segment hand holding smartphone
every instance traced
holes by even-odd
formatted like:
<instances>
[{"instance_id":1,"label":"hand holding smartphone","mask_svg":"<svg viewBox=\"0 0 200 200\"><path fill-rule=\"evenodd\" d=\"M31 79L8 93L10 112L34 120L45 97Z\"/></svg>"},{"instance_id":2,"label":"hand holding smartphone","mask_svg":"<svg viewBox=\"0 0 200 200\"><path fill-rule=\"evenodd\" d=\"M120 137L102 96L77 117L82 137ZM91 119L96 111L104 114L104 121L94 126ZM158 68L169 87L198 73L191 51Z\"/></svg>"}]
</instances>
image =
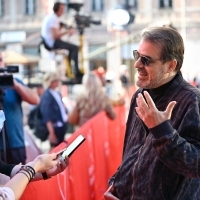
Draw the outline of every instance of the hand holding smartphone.
<instances>
[{"instance_id":1,"label":"hand holding smartphone","mask_svg":"<svg viewBox=\"0 0 200 200\"><path fill-rule=\"evenodd\" d=\"M70 157L77 148L85 141L85 137L82 136L84 135L79 135L67 148L60 150L62 151L57 152L57 155L61 155L61 158L64 159L65 159L66 155L68 157Z\"/></svg>"}]
</instances>

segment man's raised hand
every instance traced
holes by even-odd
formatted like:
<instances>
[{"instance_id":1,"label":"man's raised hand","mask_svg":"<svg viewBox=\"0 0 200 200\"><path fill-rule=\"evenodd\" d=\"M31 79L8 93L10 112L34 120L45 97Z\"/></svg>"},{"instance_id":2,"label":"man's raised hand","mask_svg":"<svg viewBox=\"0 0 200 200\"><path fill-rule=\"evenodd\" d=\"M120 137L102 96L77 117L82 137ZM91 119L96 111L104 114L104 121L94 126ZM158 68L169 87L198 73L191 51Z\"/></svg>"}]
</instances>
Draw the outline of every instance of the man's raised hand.
<instances>
[{"instance_id":1,"label":"man's raised hand","mask_svg":"<svg viewBox=\"0 0 200 200\"><path fill-rule=\"evenodd\" d=\"M141 93L139 93L137 99L136 98L137 103L137 107L135 108L138 115L148 128L152 128L171 118L172 111L176 103L176 101L173 101L169 103L165 111L159 111L156 107L152 99L147 91L144 91L145 100Z\"/></svg>"}]
</instances>

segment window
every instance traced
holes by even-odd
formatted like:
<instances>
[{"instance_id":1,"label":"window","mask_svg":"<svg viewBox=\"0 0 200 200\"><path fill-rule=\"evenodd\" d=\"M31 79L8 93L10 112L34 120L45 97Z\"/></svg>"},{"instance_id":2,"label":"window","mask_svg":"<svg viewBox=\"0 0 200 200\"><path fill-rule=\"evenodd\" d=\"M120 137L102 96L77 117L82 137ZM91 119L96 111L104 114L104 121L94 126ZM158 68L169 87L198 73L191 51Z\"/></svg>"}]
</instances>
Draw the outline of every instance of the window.
<instances>
[{"instance_id":1,"label":"window","mask_svg":"<svg viewBox=\"0 0 200 200\"><path fill-rule=\"evenodd\" d=\"M138 5L137 4L137 0L126 0L126 5L130 7L130 8L137 9Z\"/></svg>"},{"instance_id":2,"label":"window","mask_svg":"<svg viewBox=\"0 0 200 200\"><path fill-rule=\"evenodd\" d=\"M98 44L100 45L97 44L95 45L90 45L89 48L89 52L92 52L100 48L106 46L103 44ZM101 53L97 55L96 58L102 59L106 59L106 53Z\"/></svg>"},{"instance_id":3,"label":"window","mask_svg":"<svg viewBox=\"0 0 200 200\"><path fill-rule=\"evenodd\" d=\"M38 47L24 47L23 49L23 53L31 55L36 55L37 57L38 53Z\"/></svg>"},{"instance_id":4,"label":"window","mask_svg":"<svg viewBox=\"0 0 200 200\"><path fill-rule=\"evenodd\" d=\"M160 8L172 8L172 0L160 0Z\"/></svg>"},{"instance_id":5,"label":"window","mask_svg":"<svg viewBox=\"0 0 200 200\"><path fill-rule=\"evenodd\" d=\"M92 6L91 4L92 8L91 10L94 11L103 11L104 6L104 2L103 1L105 0L92 0Z\"/></svg>"},{"instance_id":6,"label":"window","mask_svg":"<svg viewBox=\"0 0 200 200\"><path fill-rule=\"evenodd\" d=\"M4 15L4 0L0 0L0 17Z\"/></svg>"},{"instance_id":7,"label":"window","mask_svg":"<svg viewBox=\"0 0 200 200\"><path fill-rule=\"evenodd\" d=\"M24 0L24 14L27 15L34 15L35 13L35 8L36 0Z\"/></svg>"}]
</instances>

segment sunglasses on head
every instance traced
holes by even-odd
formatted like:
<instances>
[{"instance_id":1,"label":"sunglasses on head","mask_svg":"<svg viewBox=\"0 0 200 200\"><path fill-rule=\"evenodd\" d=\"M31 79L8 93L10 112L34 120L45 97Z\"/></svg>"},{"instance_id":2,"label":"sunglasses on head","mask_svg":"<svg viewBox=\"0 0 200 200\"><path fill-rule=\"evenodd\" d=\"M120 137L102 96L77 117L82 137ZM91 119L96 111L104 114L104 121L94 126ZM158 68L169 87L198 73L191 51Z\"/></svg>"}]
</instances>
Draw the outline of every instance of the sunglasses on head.
<instances>
[{"instance_id":1,"label":"sunglasses on head","mask_svg":"<svg viewBox=\"0 0 200 200\"><path fill-rule=\"evenodd\" d=\"M151 63L157 60L161 60L159 59L153 59L145 56L141 56L137 50L133 50L133 56L135 61L138 61L139 58L141 58L141 63L145 66L149 66L150 64Z\"/></svg>"}]
</instances>

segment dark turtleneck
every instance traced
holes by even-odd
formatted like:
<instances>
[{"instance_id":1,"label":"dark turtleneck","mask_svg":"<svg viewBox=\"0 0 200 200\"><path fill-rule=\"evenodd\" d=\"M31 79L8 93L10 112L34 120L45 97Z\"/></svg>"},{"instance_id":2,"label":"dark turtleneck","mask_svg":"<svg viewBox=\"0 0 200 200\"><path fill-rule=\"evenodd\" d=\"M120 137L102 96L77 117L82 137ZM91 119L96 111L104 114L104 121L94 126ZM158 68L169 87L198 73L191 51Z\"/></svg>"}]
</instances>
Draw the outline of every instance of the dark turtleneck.
<instances>
[{"instance_id":1,"label":"dark turtleneck","mask_svg":"<svg viewBox=\"0 0 200 200\"><path fill-rule=\"evenodd\" d=\"M174 80L178 75L178 73L172 80L165 84L157 88L151 89L145 89L150 95L154 102L155 103L156 103L160 100L163 95L164 97L164 95L166 91L170 86Z\"/></svg>"}]
</instances>

